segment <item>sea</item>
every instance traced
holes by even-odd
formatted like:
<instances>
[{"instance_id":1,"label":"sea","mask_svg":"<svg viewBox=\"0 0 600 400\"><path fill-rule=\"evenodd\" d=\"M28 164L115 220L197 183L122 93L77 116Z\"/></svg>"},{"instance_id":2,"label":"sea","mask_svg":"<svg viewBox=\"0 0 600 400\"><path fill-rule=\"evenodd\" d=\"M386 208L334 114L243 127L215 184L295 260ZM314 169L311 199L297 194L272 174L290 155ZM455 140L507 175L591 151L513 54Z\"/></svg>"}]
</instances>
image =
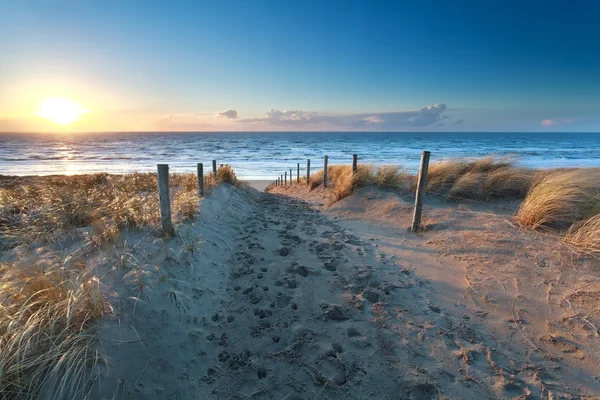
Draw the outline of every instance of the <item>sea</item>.
<instances>
[{"instance_id":1,"label":"sea","mask_svg":"<svg viewBox=\"0 0 600 400\"><path fill-rule=\"evenodd\" d=\"M42 134L0 134L0 175L33 175L80 174L104 172L114 174L155 171L158 163L167 163L173 173L196 171L196 163L203 163L206 172L210 171L212 160L232 166L238 177L243 179L272 180L300 164L302 173L305 169L307 159L311 159L311 172L322 168L324 155L328 155L330 164L351 164L353 154L358 154L359 163L400 165L412 172L418 169L420 154L425 150L431 151L431 161L458 158L473 158L491 155L512 158L518 165L534 168L577 167L600 167L600 133L526 133L378 132L333 132L171 133L120 133Z\"/></svg>"}]
</instances>

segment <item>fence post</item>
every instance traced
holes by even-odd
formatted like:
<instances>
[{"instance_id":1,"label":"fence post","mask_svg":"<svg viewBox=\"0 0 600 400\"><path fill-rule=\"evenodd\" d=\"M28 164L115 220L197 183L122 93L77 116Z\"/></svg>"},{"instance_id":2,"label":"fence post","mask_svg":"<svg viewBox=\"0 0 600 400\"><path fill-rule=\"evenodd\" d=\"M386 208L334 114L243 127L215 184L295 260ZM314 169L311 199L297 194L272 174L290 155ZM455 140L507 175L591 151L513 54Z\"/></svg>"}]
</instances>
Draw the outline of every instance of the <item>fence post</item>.
<instances>
[{"instance_id":1,"label":"fence post","mask_svg":"<svg viewBox=\"0 0 600 400\"><path fill-rule=\"evenodd\" d=\"M356 154L353 155L352 168L352 172L354 175L357 171L357 167L358 155Z\"/></svg>"},{"instance_id":2,"label":"fence post","mask_svg":"<svg viewBox=\"0 0 600 400\"><path fill-rule=\"evenodd\" d=\"M300 171L300 165L301 164L297 163L297 183L301 182L300 181L299 175Z\"/></svg>"},{"instance_id":3,"label":"fence post","mask_svg":"<svg viewBox=\"0 0 600 400\"><path fill-rule=\"evenodd\" d=\"M212 160L212 167L213 171L213 175L216 179L217 173L217 162L216 160Z\"/></svg>"},{"instance_id":4,"label":"fence post","mask_svg":"<svg viewBox=\"0 0 600 400\"><path fill-rule=\"evenodd\" d=\"M203 163L198 163L197 166L198 189L198 194L200 197L204 197L204 180L203 167Z\"/></svg>"},{"instance_id":5,"label":"fence post","mask_svg":"<svg viewBox=\"0 0 600 400\"><path fill-rule=\"evenodd\" d=\"M174 235L174 231L171 219L171 213L169 191L169 168L168 164L157 164L158 176L159 199L161 220L162 229L165 234Z\"/></svg>"},{"instance_id":6,"label":"fence post","mask_svg":"<svg viewBox=\"0 0 600 400\"><path fill-rule=\"evenodd\" d=\"M277 188L278 185L278 177L274 183Z\"/></svg>"},{"instance_id":7,"label":"fence post","mask_svg":"<svg viewBox=\"0 0 600 400\"><path fill-rule=\"evenodd\" d=\"M421 160L418 178L413 219L411 227L411 232L418 232L420 227L422 214L423 200L425 193L426 184L428 171L428 167L430 158L430 151L423 151L421 158Z\"/></svg>"},{"instance_id":8,"label":"fence post","mask_svg":"<svg viewBox=\"0 0 600 400\"><path fill-rule=\"evenodd\" d=\"M288 171L284 172L284 186L287 186L287 172Z\"/></svg>"},{"instance_id":9,"label":"fence post","mask_svg":"<svg viewBox=\"0 0 600 400\"><path fill-rule=\"evenodd\" d=\"M307 171L306 175L307 185L309 184L310 180L310 159L308 159L307 162Z\"/></svg>"},{"instance_id":10,"label":"fence post","mask_svg":"<svg viewBox=\"0 0 600 400\"><path fill-rule=\"evenodd\" d=\"M283 185L283 173L280 177L280 184Z\"/></svg>"},{"instance_id":11,"label":"fence post","mask_svg":"<svg viewBox=\"0 0 600 400\"><path fill-rule=\"evenodd\" d=\"M327 187L327 183L328 157L326 154L324 157L324 169L323 182L323 186L326 187Z\"/></svg>"}]
</instances>

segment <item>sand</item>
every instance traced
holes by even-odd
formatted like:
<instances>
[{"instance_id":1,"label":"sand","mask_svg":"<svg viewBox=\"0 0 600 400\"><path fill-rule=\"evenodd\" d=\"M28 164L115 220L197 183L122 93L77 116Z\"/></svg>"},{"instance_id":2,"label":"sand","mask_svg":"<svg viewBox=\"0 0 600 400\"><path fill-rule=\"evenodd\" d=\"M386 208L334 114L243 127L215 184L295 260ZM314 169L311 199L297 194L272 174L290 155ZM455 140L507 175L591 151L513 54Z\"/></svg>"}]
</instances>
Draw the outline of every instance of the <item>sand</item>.
<instances>
[{"instance_id":1,"label":"sand","mask_svg":"<svg viewBox=\"0 0 600 400\"><path fill-rule=\"evenodd\" d=\"M269 180L247 180L243 182L253 188L261 192L264 192L265 188L273 182Z\"/></svg>"},{"instance_id":2,"label":"sand","mask_svg":"<svg viewBox=\"0 0 600 400\"><path fill-rule=\"evenodd\" d=\"M177 237L164 239L141 232L130 232L112 254L91 254L88 264L101 273L115 311L100 322L98 334L101 352L109 364L95 387L92 398L165 399L398 399L577 398L600 395L597 331L591 327L599 323L597 302L600 277L598 260L582 257L557 245L557 238L516 229L504 208L479 210L429 201L425 215L429 229L420 236L406 232L410 221L410 204L396 195L373 189L363 190L329 207L325 190L308 193L304 187L268 195L246 186L220 185L201 204L197 221L177 226Z\"/></svg>"}]
</instances>

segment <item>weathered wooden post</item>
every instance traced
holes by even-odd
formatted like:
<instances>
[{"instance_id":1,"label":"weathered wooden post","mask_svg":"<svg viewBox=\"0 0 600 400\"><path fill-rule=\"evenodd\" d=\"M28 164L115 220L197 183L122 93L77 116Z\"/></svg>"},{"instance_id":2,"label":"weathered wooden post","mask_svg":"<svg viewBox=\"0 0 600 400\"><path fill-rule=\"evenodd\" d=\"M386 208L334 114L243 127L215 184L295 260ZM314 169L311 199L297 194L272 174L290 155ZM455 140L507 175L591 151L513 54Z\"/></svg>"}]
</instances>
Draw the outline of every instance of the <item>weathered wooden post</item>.
<instances>
[{"instance_id":1,"label":"weathered wooden post","mask_svg":"<svg viewBox=\"0 0 600 400\"><path fill-rule=\"evenodd\" d=\"M430 158L430 152L425 150L422 154L418 178L413 219L411 229L412 232L418 232L419 230L421 221L423 204L423 199L425 192L428 171L428 167Z\"/></svg>"},{"instance_id":2,"label":"weathered wooden post","mask_svg":"<svg viewBox=\"0 0 600 400\"><path fill-rule=\"evenodd\" d=\"M174 231L171 219L171 213L169 191L169 168L168 164L157 164L158 174L158 180L159 200L162 230L165 234L174 235Z\"/></svg>"},{"instance_id":3,"label":"weathered wooden post","mask_svg":"<svg viewBox=\"0 0 600 400\"><path fill-rule=\"evenodd\" d=\"M356 154L353 155L352 168L352 172L354 175L357 171L357 167L358 155Z\"/></svg>"},{"instance_id":4,"label":"weathered wooden post","mask_svg":"<svg viewBox=\"0 0 600 400\"><path fill-rule=\"evenodd\" d=\"M301 182L300 181L299 172L300 174L300 163L297 163L297 183Z\"/></svg>"},{"instance_id":5,"label":"weathered wooden post","mask_svg":"<svg viewBox=\"0 0 600 400\"><path fill-rule=\"evenodd\" d=\"M274 183L277 188L278 185L278 177Z\"/></svg>"},{"instance_id":6,"label":"weathered wooden post","mask_svg":"<svg viewBox=\"0 0 600 400\"><path fill-rule=\"evenodd\" d=\"M283 175L281 175L280 178L280 184L283 185Z\"/></svg>"},{"instance_id":7,"label":"weathered wooden post","mask_svg":"<svg viewBox=\"0 0 600 400\"><path fill-rule=\"evenodd\" d=\"M327 182L328 164L328 157L326 154L324 157L324 169L323 182L323 186L326 187L327 187Z\"/></svg>"},{"instance_id":8,"label":"weathered wooden post","mask_svg":"<svg viewBox=\"0 0 600 400\"><path fill-rule=\"evenodd\" d=\"M287 172L288 171L284 172L284 187L287 186Z\"/></svg>"},{"instance_id":9,"label":"weathered wooden post","mask_svg":"<svg viewBox=\"0 0 600 400\"><path fill-rule=\"evenodd\" d=\"M307 182L305 183L309 184L310 180L310 159L308 159L307 162L307 167L306 180Z\"/></svg>"},{"instance_id":10,"label":"weathered wooden post","mask_svg":"<svg viewBox=\"0 0 600 400\"><path fill-rule=\"evenodd\" d=\"M200 197L204 197L204 180L203 167L203 163L198 163L197 166L198 189L198 194Z\"/></svg>"},{"instance_id":11,"label":"weathered wooden post","mask_svg":"<svg viewBox=\"0 0 600 400\"><path fill-rule=\"evenodd\" d=\"M216 160L212 160L212 167L213 171L213 175L216 179L217 173L217 162Z\"/></svg>"},{"instance_id":12,"label":"weathered wooden post","mask_svg":"<svg viewBox=\"0 0 600 400\"><path fill-rule=\"evenodd\" d=\"M289 176L290 186L292 186L293 180L292 170L290 167L290 174Z\"/></svg>"}]
</instances>

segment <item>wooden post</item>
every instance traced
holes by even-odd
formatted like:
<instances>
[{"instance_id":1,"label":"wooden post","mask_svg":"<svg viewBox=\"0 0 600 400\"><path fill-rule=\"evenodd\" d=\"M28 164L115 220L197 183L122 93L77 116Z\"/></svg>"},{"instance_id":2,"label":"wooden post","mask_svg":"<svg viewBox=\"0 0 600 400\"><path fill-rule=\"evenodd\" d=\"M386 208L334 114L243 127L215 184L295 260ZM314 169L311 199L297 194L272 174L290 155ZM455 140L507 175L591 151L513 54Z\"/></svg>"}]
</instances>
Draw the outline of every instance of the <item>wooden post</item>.
<instances>
[{"instance_id":1,"label":"wooden post","mask_svg":"<svg viewBox=\"0 0 600 400\"><path fill-rule=\"evenodd\" d=\"M300 174L300 163L297 163L297 183L301 182L300 181L299 172Z\"/></svg>"},{"instance_id":2,"label":"wooden post","mask_svg":"<svg viewBox=\"0 0 600 400\"><path fill-rule=\"evenodd\" d=\"M421 219L422 215L423 199L425 192L428 171L428 167L430 158L430 151L424 151L421 157L421 161L418 178L413 219L411 227L411 232L418 232L420 227Z\"/></svg>"},{"instance_id":3,"label":"wooden post","mask_svg":"<svg viewBox=\"0 0 600 400\"><path fill-rule=\"evenodd\" d=\"M283 185L283 175L281 175L280 178L280 184Z\"/></svg>"},{"instance_id":4,"label":"wooden post","mask_svg":"<svg viewBox=\"0 0 600 400\"><path fill-rule=\"evenodd\" d=\"M310 180L310 159L308 159L307 162L307 169L306 176L307 184L309 184Z\"/></svg>"},{"instance_id":5,"label":"wooden post","mask_svg":"<svg viewBox=\"0 0 600 400\"><path fill-rule=\"evenodd\" d=\"M217 162L216 160L212 160L212 167L213 171L213 175L216 179L217 173Z\"/></svg>"},{"instance_id":6,"label":"wooden post","mask_svg":"<svg viewBox=\"0 0 600 400\"><path fill-rule=\"evenodd\" d=\"M200 197L204 197L204 180L203 167L203 163L198 163L197 166L198 190L198 194Z\"/></svg>"},{"instance_id":7,"label":"wooden post","mask_svg":"<svg viewBox=\"0 0 600 400\"><path fill-rule=\"evenodd\" d=\"M161 221L162 229L165 234L174 235L174 231L171 219L171 213L169 191L169 169L168 164L158 164L158 180L159 198Z\"/></svg>"},{"instance_id":8,"label":"wooden post","mask_svg":"<svg viewBox=\"0 0 600 400\"><path fill-rule=\"evenodd\" d=\"M284 172L284 186L287 186L287 172L288 171Z\"/></svg>"},{"instance_id":9,"label":"wooden post","mask_svg":"<svg viewBox=\"0 0 600 400\"><path fill-rule=\"evenodd\" d=\"M356 154L353 155L352 169L352 173L355 174L357 171L357 167L358 155Z\"/></svg>"},{"instance_id":10,"label":"wooden post","mask_svg":"<svg viewBox=\"0 0 600 400\"><path fill-rule=\"evenodd\" d=\"M293 180L292 169L290 169L289 182L290 180L290 186L292 186Z\"/></svg>"},{"instance_id":11,"label":"wooden post","mask_svg":"<svg viewBox=\"0 0 600 400\"><path fill-rule=\"evenodd\" d=\"M278 177L274 183L277 188L278 185Z\"/></svg>"},{"instance_id":12,"label":"wooden post","mask_svg":"<svg viewBox=\"0 0 600 400\"><path fill-rule=\"evenodd\" d=\"M328 157L326 154L324 157L324 167L323 182L323 186L326 187L327 187L327 183Z\"/></svg>"}]
</instances>

